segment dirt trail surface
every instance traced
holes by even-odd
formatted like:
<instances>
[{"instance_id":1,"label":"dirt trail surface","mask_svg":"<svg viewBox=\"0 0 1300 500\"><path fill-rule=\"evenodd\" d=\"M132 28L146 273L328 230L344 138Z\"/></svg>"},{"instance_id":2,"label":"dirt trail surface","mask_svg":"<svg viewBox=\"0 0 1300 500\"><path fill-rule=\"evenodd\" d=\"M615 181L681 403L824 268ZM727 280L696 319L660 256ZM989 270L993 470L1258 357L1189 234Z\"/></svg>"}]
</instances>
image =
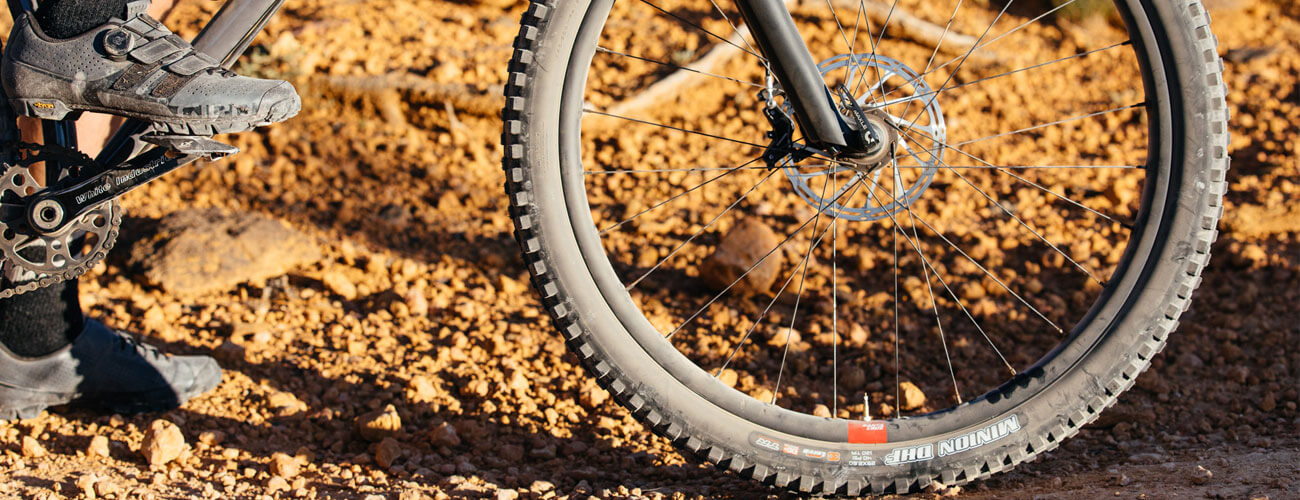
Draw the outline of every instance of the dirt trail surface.
<instances>
[{"instance_id":1,"label":"dirt trail surface","mask_svg":"<svg viewBox=\"0 0 1300 500\"><path fill-rule=\"evenodd\" d=\"M606 498L759 498L782 494L689 460L638 424L582 371L538 305L520 261L501 188L499 94L522 6L509 2L350 2L290 0L238 70L292 80L304 96L304 112L293 121L232 139L245 151L232 160L188 168L123 199L130 217L123 246L156 244L148 228L165 219L179 225L195 216L175 213L198 207L214 228L256 212L289 223L292 235L239 235L254 244L316 245L285 259L308 262L274 278L185 295L163 292L167 269L141 270L142 247L122 251L83 279L82 297L91 315L175 352L211 353L219 358L227 374L219 389L169 413L127 416L105 415L64 407L35 419L0 426L0 497L23 498ZM1300 23L1293 2L1211 1L1229 86L1234 158L1224 224L1202 286L1169 346L1115 407L1055 452L979 484L920 493L917 498L1300 498L1300 203ZM217 3L184 3L167 21L189 38ZM212 272L248 258L224 258L207 269L198 255L184 265Z\"/></svg>"}]
</instances>

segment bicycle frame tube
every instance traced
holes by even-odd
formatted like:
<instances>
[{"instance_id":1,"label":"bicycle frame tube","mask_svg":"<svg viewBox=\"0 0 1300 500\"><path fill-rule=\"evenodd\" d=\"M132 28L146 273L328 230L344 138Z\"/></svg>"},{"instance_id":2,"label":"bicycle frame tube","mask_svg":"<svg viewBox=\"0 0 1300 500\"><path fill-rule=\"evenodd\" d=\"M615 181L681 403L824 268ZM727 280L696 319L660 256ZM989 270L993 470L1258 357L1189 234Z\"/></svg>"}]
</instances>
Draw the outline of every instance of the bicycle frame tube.
<instances>
[{"instance_id":1,"label":"bicycle frame tube","mask_svg":"<svg viewBox=\"0 0 1300 500\"><path fill-rule=\"evenodd\" d=\"M807 143L825 148L829 146L840 148L850 145L845 133L848 128L837 109L817 67L783 0L736 0L741 14L758 44L763 56L767 58L771 71L784 90L795 112L795 117Z\"/></svg>"}]
</instances>

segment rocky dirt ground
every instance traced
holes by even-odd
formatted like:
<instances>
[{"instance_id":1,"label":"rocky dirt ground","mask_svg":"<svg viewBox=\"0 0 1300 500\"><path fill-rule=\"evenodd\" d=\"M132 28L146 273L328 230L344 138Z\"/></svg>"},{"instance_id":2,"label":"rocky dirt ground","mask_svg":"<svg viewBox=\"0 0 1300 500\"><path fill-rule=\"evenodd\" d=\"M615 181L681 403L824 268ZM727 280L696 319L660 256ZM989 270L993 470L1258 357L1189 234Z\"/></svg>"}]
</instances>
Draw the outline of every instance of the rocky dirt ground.
<instances>
[{"instance_id":1,"label":"rocky dirt ground","mask_svg":"<svg viewBox=\"0 0 1300 500\"><path fill-rule=\"evenodd\" d=\"M758 498L781 494L694 463L642 428L583 372L539 309L520 261L500 186L499 91L521 7L510 1L345 2L291 0L242 64L241 71L292 79L305 97L304 114L290 122L236 138L244 153L234 159L181 171L126 198L128 235L115 256L83 280L82 297L92 315L176 352L210 353L221 359L227 378L216 391L165 414L118 416L65 407L27 421L0 425L0 496L18 498L398 498L453 497L523 498L648 497ZM1234 158L1227 214L1198 298L1165 351L1114 408L1055 452L979 484L918 494L919 498L1300 498L1300 235L1300 48L1300 13L1290 1L1212 1L1229 83ZM189 37L216 3L182 4L167 21ZM419 67L422 78L391 76L390 72Z\"/></svg>"}]
</instances>

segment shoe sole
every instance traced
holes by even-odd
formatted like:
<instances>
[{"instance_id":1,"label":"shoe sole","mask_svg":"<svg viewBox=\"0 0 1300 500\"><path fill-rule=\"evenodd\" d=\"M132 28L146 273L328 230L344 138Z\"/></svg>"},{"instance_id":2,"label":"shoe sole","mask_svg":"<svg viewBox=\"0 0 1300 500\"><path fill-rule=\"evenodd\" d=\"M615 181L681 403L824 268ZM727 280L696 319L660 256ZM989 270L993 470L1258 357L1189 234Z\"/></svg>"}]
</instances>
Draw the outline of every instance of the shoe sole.
<instances>
[{"instance_id":1,"label":"shoe sole","mask_svg":"<svg viewBox=\"0 0 1300 500\"><path fill-rule=\"evenodd\" d=\"M189 400L212 389L212 387L196 387L185 393L178 395L168 389L119 396L107 395L88 397L79 394L55 393L45 393L22 389L0 386L0 422L29 419L39 417L43 411L53 406L67 405L106 410L112 413L125 415L170 410L177 408Z\"/></svg>"},{"instance_id":2,"label":"shoe sole","mask_svg":"<svg viewBox=\"0 0 1300 500\"><path fill-rule=\"evenodd\" d=\"M0 422L16 420L24 420L38 417L43 411L49 407L68 403L75 399L76 394L44 393L4 386L0 386Z\"/></svg>"},{"instance_id":3,"label":"shoe sole","mask_svg":"<svg viewBox=\"0 0 1300 500\"><path fill-rule=\"evenodd\" d=\"M272 112L264 117L252 117L210 120L200 119L179 119L175 117L151 115L127 111L89 106L70 106L58 99L27 98L9 99L11 108L19 115L46 120L62 120L72 113L82 111L109 114L148 121L154 124L156 130L172 134L207 136L218 134L246 132L258 127L284 121L297 115L301 109L301 101L296 105L277 112L272 105Z\"/></svg>"}]
</instances>

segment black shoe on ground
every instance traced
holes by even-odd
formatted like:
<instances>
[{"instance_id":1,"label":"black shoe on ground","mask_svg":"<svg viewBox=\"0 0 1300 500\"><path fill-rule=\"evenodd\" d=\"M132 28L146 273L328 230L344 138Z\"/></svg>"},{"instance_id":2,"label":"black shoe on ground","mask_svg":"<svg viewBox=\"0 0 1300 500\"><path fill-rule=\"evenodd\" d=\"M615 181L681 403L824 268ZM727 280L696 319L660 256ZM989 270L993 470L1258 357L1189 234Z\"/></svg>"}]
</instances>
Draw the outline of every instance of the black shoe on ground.
<instances>
[{"instance_id":1,"label":"black shoe on ground","mask_svg":"<svg viewBox=\"0 0 1300 500\"><path fill-rule=\"evenodd\" d=\"M174 409L190 399L213 389L221 382L222 372L215 360L206 356L171 356L134 340L127 334L110 329L98 321L88 319L83 331L71 345L51 354L37 358L20 358L0 345L0 421L33 418L50 406L76 404L124 414Z\"/></svg>"}]
</instances>

